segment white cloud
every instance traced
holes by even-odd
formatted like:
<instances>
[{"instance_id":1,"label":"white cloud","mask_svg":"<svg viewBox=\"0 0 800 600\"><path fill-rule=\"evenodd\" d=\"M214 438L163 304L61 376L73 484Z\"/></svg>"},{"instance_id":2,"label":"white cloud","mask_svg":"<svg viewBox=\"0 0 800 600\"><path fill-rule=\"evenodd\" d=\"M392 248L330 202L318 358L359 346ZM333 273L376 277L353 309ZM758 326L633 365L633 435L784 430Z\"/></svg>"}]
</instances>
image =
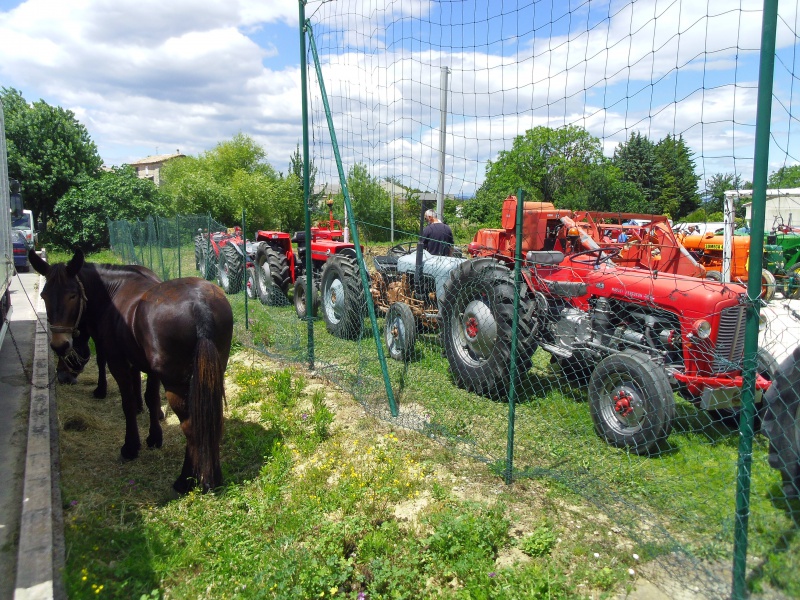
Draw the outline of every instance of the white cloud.
<instances>
[{"instance_id":1,"label":"white cloud","mask_svg":"<svg viewBox=\"0 0 800 600\"><path fill-rule=\"evenodd\" d=\"M470 193L482 182L486 164L525 130L539 125L579 124L601 139L607 155L634 130L657 140L669 133L685 136L704 175L736 169L748 177L752 165L757 57L761 31L761 1L745 0L731 8L700 2L654 0L593 2L568 15L564 4L553 2L554 24L541 21L542 7L529 23L530 3L521 3L518 14L507 1L502 19L485 17L499 5L457 15L452 5L424 0L350 0L346 2L311 2L306 6L323 62L323 71L345 164L365 161L377 176L390 175L427 190L437 186L441 65L451 68L447 145L448 192ZM264 146L274 166L283 170L301 137L297 4L283 0L157 1L105 0L29 0L0 16L0 85L19 88L28 100L39 99L71 109L86 126L108 164L115 164L178 148L185 153L200 153L242 130ZM796 7L781 5L777 47L789 56L782 75L776 70L777 105L797 113L791 71ZM315 155L324 176L333 177L327 129L313 76ZM772 156L775 165L798 152L787 114L778 110L775 116L783 156Z\"/></svg>"}]
</instances>

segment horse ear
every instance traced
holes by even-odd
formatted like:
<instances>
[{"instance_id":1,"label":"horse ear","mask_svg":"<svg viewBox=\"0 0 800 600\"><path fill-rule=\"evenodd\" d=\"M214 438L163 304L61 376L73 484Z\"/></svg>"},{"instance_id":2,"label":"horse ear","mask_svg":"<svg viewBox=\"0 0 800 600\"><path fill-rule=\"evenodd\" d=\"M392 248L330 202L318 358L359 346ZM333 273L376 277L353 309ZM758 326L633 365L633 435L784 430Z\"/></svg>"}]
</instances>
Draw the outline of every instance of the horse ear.
<instances>
[{"instance_id":1,"label":"horse ear","mask_svg":"<svg viewBox=\"0 0 800 600\"><path fill-rule=\"evenodd\" d=\"M83 265L85 257L83 252L79 247L75 253L72 259L67 263L66 268L68 274L73 278L79 272Z\"/></svg>"},{"instance_id":2,"label":"horse ear","mask_svg":"<svg viewBox=\"0 0 800 600\"><path fill-rule=\"evenodd\" d=\"M36 253L34 249L30 249L28 254L29 260L35 271L42 275L47 276L50 269L50 265Z\"/></svg>"}]
</instances>

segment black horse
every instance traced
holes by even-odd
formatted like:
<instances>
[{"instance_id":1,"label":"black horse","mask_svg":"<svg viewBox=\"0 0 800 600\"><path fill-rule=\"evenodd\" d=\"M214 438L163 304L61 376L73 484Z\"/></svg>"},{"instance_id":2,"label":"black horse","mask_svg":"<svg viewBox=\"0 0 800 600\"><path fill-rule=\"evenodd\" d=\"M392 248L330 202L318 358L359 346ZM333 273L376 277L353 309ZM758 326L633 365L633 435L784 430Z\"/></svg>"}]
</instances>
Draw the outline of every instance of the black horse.
<instances>
[{"instance_id":1,"label":"black horse","mask_svg":"<svg viewBox=\"0 0 800 600\"><path fill-rule=\"evenodd\" d=\"M67 264L50 265L33 252L28 254L35 270L47 278L41 294L44 300L51 332L51 347L59 357L68 356L73 348L73 340L88 332L119 386L126 423L125 441L120 451L124 459L136 458L141 447L136 415L141 405L141 372L148 375L144 398L150 413L148 447L162 447L160 385L164 386L169 404L178 417L187 442L183 468L173 487L182 494L198 484L206 492L222 483L219 454L223 417L224 379L232 339L233 317L229 302L220 288L200 278L183 278L162 282L150 271L141 267L86 263L80 249Z\"/></svg>"},{"instance_id":2,"label":"black horse","mask_svg":"<svg viewBox=\"0 0 800 600\"><path fill-rule=\"evenodd\" d=\"M73 385L77 384L77 377L83 371L91 356L90 341L91 337L87 328L83 328L74 334L72 340L72 347L66 355L58 357L56 369L58 383ZM94 398L105 399L107 392L106 361L99 344L95 343L96 361L98 368L97 386L93 392ZM162 282L153 271L144 267L134 265L130 265L131 269L137 271L143 276L152 280L154 284ZM140 397L138 408L139 412L143 411L143 404Z\"/></svg>"}]
</instances>

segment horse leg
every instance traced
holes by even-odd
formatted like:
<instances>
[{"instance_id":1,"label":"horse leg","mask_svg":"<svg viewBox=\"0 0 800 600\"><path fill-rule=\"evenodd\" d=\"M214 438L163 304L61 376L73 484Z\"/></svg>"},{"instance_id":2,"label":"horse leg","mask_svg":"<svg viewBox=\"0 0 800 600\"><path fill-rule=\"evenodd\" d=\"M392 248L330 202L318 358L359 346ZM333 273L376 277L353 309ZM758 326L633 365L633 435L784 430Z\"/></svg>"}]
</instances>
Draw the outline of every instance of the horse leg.
<instances>
[{"instance_id":1,"label":"horse leg","mask_svg":"<svg viewBox=\"0 0 800 600\"><path fill-rule=\"evenodd\" d=\"M148 374L145 392L145 401L147 405L149 413L149 433L146 441L149 448L161 448L163 441L162 430L160 420L164 420L164 414L161 408L160 387L160 380L153 374Z\"/></svg>"},{"instance_id":2,"label":"horse leg","mask_svg":"<svg viewBox=\"0 0 800 600\"><path fill-rule=\"evenodd\" d=\"M180 494L186 493L197 485L194 463L190 450L192 443L190 423L188 419L188 413L185 396L189 394L187 389L186 394L182 395L171 391L166 391L166 396L170 406L180 421L182 430L187 439L187 445L185 451L185 456L181 472L179 476L173 484L173 488Z\"/></svg>"},{"instance_id":3,"label":"horse leg","mask_svg":"<svg viewBox=\"0 0 800 600\"><path fill-rule=\"evenodd\" d=\"M96 344L96 360L98 368L98 377L97 386L93 392L93 397L100 399L104 399L107 394L106 360L99 347L99 344Z\"/></svg>"},{"instance_id":4,"label":"horse leg","mask_svg":"<svg viewBox=\"0 0 800 600\"><path fill-rule=\"evenodd\" d=\"M141 401L141 372L125 364L109 363L109 367L119 387L121 398L122 408L126 423L125 441L121 449L121 454L124 459L131 460L136 458L141 447L137 421L138 406Z\"/></svg>"}]
</instances>

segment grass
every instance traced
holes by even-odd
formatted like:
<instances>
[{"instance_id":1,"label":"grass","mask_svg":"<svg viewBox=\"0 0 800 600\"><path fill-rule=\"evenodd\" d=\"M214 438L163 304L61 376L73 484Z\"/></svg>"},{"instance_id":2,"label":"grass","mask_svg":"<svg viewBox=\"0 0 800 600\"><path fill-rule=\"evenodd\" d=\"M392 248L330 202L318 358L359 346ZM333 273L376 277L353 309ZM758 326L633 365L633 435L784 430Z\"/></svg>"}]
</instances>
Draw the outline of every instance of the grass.
<instances>
[{"instance_id":1,"label":"grass","mask_svg":"<svg viewBox=\"0 0 800 600\"><path fill-rule=\"evenodd\" d=\"M227 486L213 495L172 498L168 488L179 470L183 441L174 421L165 429L165 451L147 452L135 463L121 464L115 459L122 436L118 401L99 403L89 398L92 374L83 375L87 390L69 389L71 405L90 426L62 432L62 463L76 472L63 475L68 551L67 578L71 598L99 593L115 597L146 595L177 597L331 597L418 597L422 595L499 598L610 596L635 584L639 576L677 579L681 586L728 586L730 579L738 434L687 403L679 402L674 431L658 456L640 457L609 447L594 434L584 389L566 383L545 352L538 350L517 404L514 457L516 484L504 487L508 406L455 388L435 334L421 336L412 362L387 365L401 414L389 422L364 418L360 406L296 366L286 371L245 349L253 346L298 364L307 357L306 324L297 320L292 306L268 307L249 302L250 329L244 329L244 298L230 297L237 319L237 351L245 357L229 368L227 428L222 454ZM758 435L754 445L747 582L754 593L776 589L789 596L800 596L797 529L800 507L783 499L778 475L766 462L766 440ZM390 420L372 333L358 342L336 340L319 320L314 325L317 372L340 383L370 412ZM74 416L59 411L61 422L74 422ZM675 552L683 558L680 568L674 567ZM106 470L93 475L96 463ZM107 445L93 449L107 435Z\"/></svg>"}]
</instances>

